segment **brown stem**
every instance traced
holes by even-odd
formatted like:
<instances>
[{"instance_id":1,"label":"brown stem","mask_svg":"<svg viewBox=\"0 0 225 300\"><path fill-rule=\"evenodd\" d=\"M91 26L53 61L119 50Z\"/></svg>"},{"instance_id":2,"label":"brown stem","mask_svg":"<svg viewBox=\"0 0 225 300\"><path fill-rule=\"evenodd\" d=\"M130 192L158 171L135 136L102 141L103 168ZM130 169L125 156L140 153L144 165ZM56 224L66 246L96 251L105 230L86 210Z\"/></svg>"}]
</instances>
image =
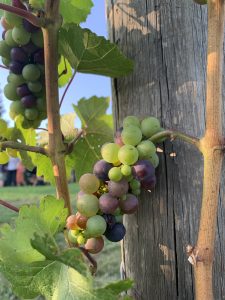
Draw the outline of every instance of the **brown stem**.
<instances>
[{"instance_id":1,"label":"brown stem","mask_svg":"<svg viewBox=\"0 0 225 300\"><path fill-rule=\"evenodd\" d=\"M190 136L190 135L185 134L181 132L170 130L164 130L166 131L162 131L152 136L150 139L153 142L157 142L157 141L162 139L163 138L169 138L172 140L178 138L186 142L195 146L199 149L200 149L200 141L198 138Z\"/></svg>"},{"instance_id":2,"label":"brown stem","mask_svg":"<svg viewBox=\"0 0 225 300\"><path fill-rule=\"evenodd\" d=\"M68 91L73 81L76 74L76 73L75 71L69 82L62 96L60 103L60 109L61 107L61 106Z\"/></svg>"},{"instance_id":3,"label":"brown stem","mask_svg":"<svg viewBox=\"0 0 225 300\"><path fill-rule=\"evenodd\" d=\"M5 142L0 142L0 149L5 150L7 148L15 149L18 150L22 150L32 152L40 153L44 155L47 155L47 153L45 149L41 147L31 146L30 146L20 143L12 141L3 141Z\"/></svg>"},{"instance_id":4,"label":"brown stem","mask_svg":"<svg viewBox=\"0 0 225 300\"><path fill-rule=\"evenodd\" d=\"M29 22L38 27L43 27L45 24L45 20L41 18L36 17L35 15L27 11L20 8L19 8L12 6L1 3L0 4L0 9L10 12L22 17L23 18L27 19Z\"/></svg>"},{"instance_id":5,"label":"brown stem","mask_svg":"<svg viewBox=\"0 0 225 300\"><path fill-rule=\"evenodd\" d=\"M73 148L76 143L84 134L85 133L83 129L81 130L80 130L76 136L68 145L67 150L67 154L72 152L73 150Z\"/></svg>"},{"instance_id":6,"label":"brown stem","mask_svg":"<svg viewBox=\"0 0 225 300\"><path fill-rule=\"evenodd\" d=\"M223 147L222 126L221 110L222 98L222 77L223 55L224 21L224 0L208 0L208 51L207 74L207 87L206 110L206 130L205 135L201 141L201 146L204 159L204 174L203 191L202 206L200 220L200 224L196 249L197 251L196 264L194 268L195 274L195 282L196 300L203 300L201 299L214 300L212 271L214 255L214 250L216 227L218 201L221 170L223 156L222 145ZM216 149L219 151L214 151Z\"/></svg>"},{"instance_id":7,"label":"brown stem","mask_svg":"<svg viewBox=\"0 0 225 300\"><path fill-rule=\"evenodd\" d=\"M1 205L13 211L18 212L19 212L19 209L16 207L3 200L0 200L0 205Z\"/></svg>"},{"instance_id":8,"label":"brown stem","mask_svg":"<svg viewBox=\"0 0 225 300\"><path fill-rule=\"evenodd\" d=\"M48 123L49 145L49 156L52 162L54 175L56 184L57 196L64 199L65 205L68 209L70 216L71 212L71 207L67 179L64 155L65 155L65 146L62 139L62 134L60 126L59 104L58 83L58 59L57 55L58 41L58 31L61 24L61 19L59 13L59 0L47 0L45 8L46 17L49 21L45 29L43 27L44 42L45 64L46 92L47 105Z\"/></svg>"},{"instance_id":9,"label":"brown stem","mask_svg":"<svg viewBox=\"0 0 225 300\"><path fill-rule=\"evenodd\" d=\"M82 251L82 252L87 258L90 262L91 264L91 270L93 275L96 273L97 269L97 263L96 261L85 248L81 247L78 248Z\"/></svg>"}]
</instances>

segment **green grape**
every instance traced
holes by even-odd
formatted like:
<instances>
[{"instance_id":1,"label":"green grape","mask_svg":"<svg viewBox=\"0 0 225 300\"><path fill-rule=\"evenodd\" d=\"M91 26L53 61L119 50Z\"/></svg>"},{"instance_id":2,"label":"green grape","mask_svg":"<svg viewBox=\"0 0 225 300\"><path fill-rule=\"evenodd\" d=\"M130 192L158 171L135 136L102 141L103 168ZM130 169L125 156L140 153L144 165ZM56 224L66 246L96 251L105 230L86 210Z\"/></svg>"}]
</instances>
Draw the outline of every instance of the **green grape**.
<instances>
[{"instance_id":1,"label":"green grape","mask_svg":"<svg viewBox=\"0 0 225 300\"><path fill-rule=\"evenodd\" d=\"M46 108L46 103L45 99L41 98L38 98L37 101L37 107L39 111L41 111L46 112L47 106Z\"/></svg>"},{"instance_id":2,"label":"green grape","mask_svg":"<svg viewBox=\"0 0 225 300\"><path fill-rule=\"evenodd\" d=\"M120 199L120 200L125 201L127 198L127 194L125 194L121 196ZM121 208L116 208L119 209ZM114 212L114 214L115 214L115 213Z\"/></svg>"},{"instance_id":3,"label":"green grape","mask_svg":"<svg viewBox=\"0 0 225 300\"><path fill-rule=\"evenodd\" d=\"M148 159L154 167L155 168L157 168L159 164L159 158L157 154L158 153L153 153Z\"/></svg>"},{"instance_id":4,"label":"green grape","mask_svg":"<svg viewBox=\"0 0 225 300\"><path fill-rule=\"evenodd\" d=\"M5 19L8 24L12 26L18 26L22 24L22 18L13 13L11 13L7 11L5 11L4 14Z\"/></svg>"},{"instance_id":5,"label":"green grape","mask_svg":"<svg viewBox=\"0 0 225 300\"><path fill-rule=\"evenodd\" d=\"M142 126L140 124L140 123L139 119L135 116L127 116L123 121L123 126L124 128L131 125L138 127Z\"/></svg>"},{"instance_id":6,"label":"green grape","mask_svg":"<svg viewBox=\"0 0 225 300\"><path fill-rule=\"evenodd\" d=\"M93 174L87 173L80 177L79 184L81 190L86 193L91 194L97 192L100 186L100 182L99 179Z\"/></svg>"},{"instance_id":7,"label":"green grape","mask_svg":"<svg viewBox=\"0 0 225 300\"><path fill-rule=\"evenodd\" d=\"M12 119L15 119L16 116L22 114L20 115L24 115L24 113L25 109L22 103L20 102L22 101L15 101L11 103L10 108L10 115Z\"/></svg>"},{"instance_id":8,"label":"green grape","mask_svg":"<svg viewBox=\"0 0 225 300\"><path fill-rule=\"evenodd\" d=\"M26 80L24 79L22 75L18 75L13 73L10 73L7 78L7 81L10 82L14 83L16 86L19 86L26 82Z\"/></svg>"},{"instance_id":9,"label":"green grape","mask_svg":"<svg viewBox=\"0 0 225 300\"><path fill-rule=\"evenodd\" d=\"M108 144L104 144L101 149L101 154L104 160L110 163L117 163L119 159L118 158L118 153L120 148L118 144L112 143L106 143Z\"/></svg>"},{"instance_id":10,"label":"green grape","mask_svg":"<svg viewBox=\"0 0 225 300\"><path fill-rule=\"evenodd\" d=\"M89 194L84 194L80 196L79 197L77 200L77 208L80 213L84 216L88 217L92 217L92 216L96 215L99 209L99 202L97 197L93 195Z\"/></svg>"},{"instance_id":11,"label":"green grape","mask_svg":"<svg viewBox=\"0 0 225 300\"><path fill-rule=\"evenodd\" d=\"M149 138L158 132L160 132L161 128L160 123L158 119L154 117L147 117L149 118L145 118L141 123L141 128L143 135Z\"/></svg>"},{"instance_id":12,"label":"green grape","mask_svg":"<svg viewBox=\"0 0 225 300\"><path fill-rule=\"evenodd\" d=\"M32 32L31 39L32 41L34 45L35 45L40 48L43 48L44 46L43 34L41 30L39 30L37 31L33 33Z\"/></svg>"},{"instance_id":13,"label":"green grape","mask_svg":"<svg viewBox=\"0 0 225 300\"><path fill-rule=\"evenodd\" d=\"M133 180L133 175L132 174L130 175L125 177L125 179L129 182Z\"/></svg>"},{"instance_id":14,"label":"green grape","mask_svg":"<svg viewBox=\"0 0 225 300\"><path fill-rule=\"evenodd\" d=\"M5 58L10 59L10 53L11 49L3 39L1 42L0 40L0 56L4 57Z\"/></svg>"},{"instance_id":15,"label":"green grape","mask_svg":"<svg viewBox=\"0 0 225 300\"><path fill-rule=\"evenodd\" d=\"M43 6L41 2L39 1L41 0L29 0L29 4L30 4L32 8L37 9L41 9Z\"/></svg>"},{"instance_id":16,"label":"green grape","mask_svg":"<svg viewBox=\"0 0 225 300\"><path fill-rule=\"evenodd\" d=\"M74 230L69 230L68 235L68 237L69 241L75 244L77 244L77 236L74 232Z\"/></svg>"},{"instance_id":17,"label":"green grape","mask_svg":"<svg viewBox=\"0 0 225 300\"><path fill-rule=\"evenodd\" d=\"M98 237L102 235L103 235L106 230L107 225L105 219L101 216L97 215L89 218L87 222L87 232L90 237Z\"/></svg>"},{"instance_id":18,"label":"green grape","mask_svg":"<svg viewBox=\"0 0 225 300\"><path fill-rule=\"evenodd\" d=\"M18 151L16 149L12 149L8 148L7 147L6 152L10 157L12 157L16 158L18 155Z\"/></svg>"},{"instance_id":19,"label":"green grape","mask_svg":"<svg viewBox=\"0 0 225 300\"><path fill-rule=\"evenodd\" d=\"M117 181L116 182L121 180L122 179L122 175L121 171L119 167L114 167L110 169L108 175L109 179L113 181Z\"/></svg>"},{"instance_id":20,"label":"green grape","mask_svg":"<svg viewBox=\"0 0 225 300\"><path fill-rule=\"evenodd\" d=\"M47 117L47 112L41 111L39 111L39 119L42 120L46 119Z\"/></svg>"},{"instance_id":21,"label":"green grape","mask_svg":"<svg viewBox=\"0 0 225 300\"><path fill-rule=\"evenodd\" d=\"M35 108L27 108L24 113L25 117L30 121L33 121L37 119L38 118L38 114L39 114L37 109Z\"/></svg>"},{"instance_id":22,"label":"green grape","mask_svg":"<svg viewBox=\"0 0 225 300\"><path fill-rule=\"evenodd\" d=\"M139 189L141 185L139 181L135 179L131 180L133 181L129 181L131 182L129 183L132 190L134 190Z\"/></svg>"},{"instance_id":23,"label":"green grape","mask_svg":"<svg viewBox=\"0 0 225 300\"><path fill-rule=\"evenodd\" d=\"M130 166L126 165L122 165L121 170L122 175L126 176L130 176L132 172L132 170Z\"/></svg>"},{"instance_id":24,"label":"green grape","mask_svg":"<svg viewBox=\"0 0 225 300\"><path fill-rule=\"evenodd\" d=\"M5 120L1 119L0 120L0 137L7 129L7 124Z\"/></svg>"},{"instance_id":25,"label":"green grape","mask_svg":"<svg viewBox=\"0 0 225 300\"><path fill-rule=\"evenodd\" d=\"M77 243L80 245L84 245L85 244L87 240L85 236L81 233L77 236Z\"/></svg>"},{"instance_id":26,"label":"green grape","mask_svg":"<svg viewBox=\"0 0 225 300\"><path fill-rule=\"evenodd\" d=\"M9 157L7 153L5 152L0 152L0 164L4 164L8 163L9 159Z\"/></svg>"},{"instance_id":27,"label":"green grape","mask_svg":"<svg viewBox=\"0 0 225 300\"><path fill-rule=\"evenodd\" d=\"M141 190L139 189L135 189L133 190L132 188L132 194L136 195L134 196L139 196L141 194Z\"/></svg>"},{"instance_id":28,"label":"green grape","mask_svg":"<svg viewBox=\"0 0 225 300\"><path fill-rule=\"evenodd\" d=\"M22 71L22 74L25 80L26 79L28 81L35 81L39 79L40 75L40 71L38 67L36 65L32 64L29 64L25 66Z\"/></svg>"},{"instance_id":29,"label":"green grape","mask_svg":"<svg viewBox=\"0 0 225 300\"><path fill-rule=\"evenodd\" d=\"M19 45L27 45L25 44L29 43L31 37L31 33L27 32L22 25L21 26L15 27L13 28L12 33L12 37L15 42Z\"/></svg>"},{"instance_id":30,"label":"green grape","mask_svg":"<svg viewBox=\"0 0 225 300\"><path fill-rule=\"evenodd\" d=\"M114 216L116 217L116 223L123 223L123 215Z\"/></svg>"},{"instance_id":31,"label":"green grape","mask_svg":"<svg viewBox=\"0 0 225 300\"><path fill-rule=\"evenodd\" d=\"M129 165L133 165L138 159L138 152L136 148L134 146L130 145L125 145L121 147L118 153L118 157L120 161L124 164Z\"/></svg>"},{"instance_id":32,"label":"green grape","mask_svg":"<svg viewBox=\"0 0 225 300\"><path fill-rule=\"evenodd\" d=\"M146 140L141 142L137 145L137 149L139 154L139 159L142 159L150 157L150 156L156 152L156 148L154 144L150 141L148 140Z\"/></svg>"},{"instance_id":33,"label":"green grape","mask_svg":"<svg viewBox=\"0 0 225 300\"><path fill-rule=\"evenodd\" d=\"M2 62L5 66L9 67L10 61L11 63L10 59L3 57L2 58Z\"/></svg>"},{"instance_id":34,"label":"green grape","mask_svg":"<svg viewBox=\"0 0 225 300\"><path fill-rule=\"evenodd\" d=\"M42 86L41 82L37 81L35 82L28 82L28 87L30 91L34 93L38 93L42 90Z\"/></svg>"},{"instance_id":35,"label":"green grape","mask_svg":"<svg viewBox=\"0 0 225 300\"><path fill-rule=\"evenodd\" d=\"M6 84L4 88L4 94L7 99L14 101L19 100L19 96L17 94L16 90L17 86L13 83L9 82L11 83Z\"/></svg>"},{"instance_id":36,"label":"green grape","mask_svg":"<svg viewBox=\"0 0 225 300\"><path fill-rule=\"evenodd\" d=\"M37 65L40 70L42 75L46 74L45 73L45 66L40 64L37 64Z\"/></svg>"},{"instance_id":37,"label":"green grape","mask_svg":"<svg viewBox=\"0 0 225 300\"><path fill-rule=\"evenodd\" d=\"M14 40L12 36L12 29L11 29L7 31L5 35L5 41L8 46L13 47L17 46L17 44Z\"/></svg>"},{"instance_id":38,"label":"green grape","mask_svg":"<svg viewBox=\"0 0 225 300\"><path fill-rule=\"evenodd\" d=\"M126 127L123 129L121 134L122 140L124 144L131 145L135 146L136 145L141 141L142 137L142 133L140 129L141 128L139 128L135 126L131 125L127 127Z\"/></svg>"}]
</instances>

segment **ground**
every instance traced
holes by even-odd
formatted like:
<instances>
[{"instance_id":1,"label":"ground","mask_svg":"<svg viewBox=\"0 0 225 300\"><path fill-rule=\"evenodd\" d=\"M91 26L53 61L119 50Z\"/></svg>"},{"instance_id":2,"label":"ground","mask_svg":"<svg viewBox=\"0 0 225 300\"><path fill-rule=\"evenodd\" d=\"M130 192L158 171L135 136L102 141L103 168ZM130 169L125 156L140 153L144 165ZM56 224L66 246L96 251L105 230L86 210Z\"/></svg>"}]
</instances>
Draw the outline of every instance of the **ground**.
<instances>
[{"instance_id":1,"label":"ground","mask_svg":"<svg viewBox=\"0 0 225 300\"><path fill-rule=\"evenodd\" d=\"M120 279L120 275L119 271L120 265L120 243L106 243L104 250L98 255L96 257L98 264L98 270L95 281L97 286L102 286L107 283L111 281ZM1 194L0 198L18 207L24 204L32 203L37 203L42 196L48 195L54 195L54 187L49 186L45 186L35 187L10 187L0 188ZM4 279L0 274L0 299L3 300L19 300L12 292L8 283ZM2 223L9 222L14 217L18 214L11 211L6 208L0 206L0 226ZM70 188L70 193L73 207L75 204L76 194L78 191L78 187L76 184L72 184L68 187Z\"/></svg>"}]
</instances>

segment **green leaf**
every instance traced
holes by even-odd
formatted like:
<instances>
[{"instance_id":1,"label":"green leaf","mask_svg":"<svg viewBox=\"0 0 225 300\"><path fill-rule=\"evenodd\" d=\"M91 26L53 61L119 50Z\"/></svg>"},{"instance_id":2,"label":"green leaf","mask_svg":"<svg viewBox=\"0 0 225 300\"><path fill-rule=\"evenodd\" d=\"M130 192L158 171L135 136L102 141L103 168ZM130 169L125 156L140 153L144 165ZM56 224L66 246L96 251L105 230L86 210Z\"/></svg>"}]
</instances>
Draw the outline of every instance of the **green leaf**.
<instances>
[{"instance_id":1,"label":"green leaf","mask_svg":"<svg viewBox=\"0 0 225 300\"><path fill-rule=\"evenodd\" d=\"M46 196L41 200L39 209L36 205L28 206L24 206L20 209L18 218L16 219L15 228L7 226L3 228L5 229L0 228L0 234L1 238L0 243L0 261L9 263L14 264L30 263L36 260L43 260L43 255L33 249L30 243L30 239L33 238L34 233L36 232L41 235L48 234L51 236L55 234L62 229L65 224L65 220L67 215L67 209L64 208L64 201L59 200L52 196Z\"/></svg>"},{"instance_id":2,"label":"green leaf","mask_svg":"<svg viewBox=\"0 0 225 300\"><path fill-rule=\"evenodd\" d=\"M11 5L11 0L1 0L2 1L0 3L4 4ZM4 10L0 10L0 17L3 16L4 12Z\"/></svg>"},{"instance_id":3,"label":"green leaf","mask_svg":"<svg viewBox=\"0 0 225 300\"><path fill-rule=\"evenodd\" d=\"M59 87L62 87L66 85L70 80L73 74L72 71L72 69L68 61L63 57L62 56L59 64L58 67L58 72L59 76L58 83Z\"/></svg>"},{"instance_id":4,"label":"green leaf","mask_svg":"<svg viewBox=\"0 0 225 300\"><path fill-rule=\"evenodd\" d=\"M90 12L93 5L93 2L90 0L61 0L60 3L60 12L62 15L64 24L67 23L74 23L78 24L85 21Z\"/></svg>"},{"instance_id":5,"label":"green leaf","mask_svg":"<svg viewBox=\"0 0 225 300\"><path fill-rule=\"evenodd\" d=\"M82 174L89 172L91 172L94 164L97 160L101 159L100 151L101 147L104 143L112 141L113 137L113 123L111 115L106 115L106 111L109 105L109 98L101 98L93 97L87 100L82 98L74 108L81 121L83 129L85 133L77 142L72 153L67 156L66 165L71 167L75 169L77 179L79 179Z\"/></svg>"},{"instance_id":6,"label":"green leaf","mask_svg":"<svg viewBox=\"0 0 225 300\"><path fill-rule=\"evenodd\" d=\"M55 185L55 183L53 171L53 167L51 161L49 157L38 153L34 153L36 154L32 157L32 161L33 163L37 168L37 176L43 176L45 182L49 182L50 183L53 185Z\"/></svg>"},{"instance_id":7,"label":"green leaf","mask_svg":"<svg viewBox=\"0 0 225 300\"><path fill-rule=\"evenodd\" d=\"M67 58L71 66L77 71L83 73L87 73L103 75L113 77L118 77L126 75L130 73L133 69L133 65L132 61L126 58L120 51L116 45L111 43L103 37L99 37L88 29L83 29L79 26L70 24L64 28L60 28L59 39L59 49L61 54Z\"/></svg>"},{"instance_id":8,"label":"green leaf","mask_svg":"<svg viewBox=\"0 0 225 300\"><path fill-rule=\"evenodd\" d=\"M75 127L75 122L76 114L74 113L70 113L68 114L62 115L60 120L61 124L61 129L64 137L66 141L70 141L74 138L75 138L78 132L78 131Z\"/></svg>"},{"instance_id":9,"label":"green leaf","mask_svg":"<svg viewBox=\"0 0 225 300\"><path fill-rule=\"evenodd\" d=\"M110 283L110 284L104 287L104 289L107 289L111 291L116 294L116 295L128 290L133 287L133 281L129 279L126 279L126 280Z\"/></svg>"}]
</instances>

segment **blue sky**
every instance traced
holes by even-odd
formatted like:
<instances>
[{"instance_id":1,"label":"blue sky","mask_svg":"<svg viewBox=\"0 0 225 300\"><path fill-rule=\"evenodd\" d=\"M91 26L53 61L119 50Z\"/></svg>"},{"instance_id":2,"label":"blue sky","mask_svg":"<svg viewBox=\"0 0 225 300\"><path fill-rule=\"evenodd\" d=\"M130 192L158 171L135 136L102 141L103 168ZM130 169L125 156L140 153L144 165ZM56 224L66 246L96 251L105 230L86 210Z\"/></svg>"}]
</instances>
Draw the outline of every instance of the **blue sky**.
<instances>
[{"instance_id":1,"label":"blue sky","mask_svg":"<svg viewBox=\"0 0 225 300\"><path fill-rule=\"evenodd\" d=\"M110 96L111 91L110 84L110 79L102 76L98 76L86 74L80 74L79 72L76 76L64 100L61 110L61 114L65 114L73 111L72 104L75 104L80 99L84 97L88 98L94 95L101 96ZM107 28L105 12L105 6L103 0L93 0L94 4L92 11L87 20L82 26L90 29L99 35L107 37ZM0 68L0 86L2 90L6 83L6 79L8 75L8 71ZM4 115L5 119L9 120L8 111L9 106L11 102L7 100L3 97L4 107L6 111ZM63 92L63 89L60 89L60 96ZM2 29L0 33L1 35Z\"/></svg>"}]
</instances>

